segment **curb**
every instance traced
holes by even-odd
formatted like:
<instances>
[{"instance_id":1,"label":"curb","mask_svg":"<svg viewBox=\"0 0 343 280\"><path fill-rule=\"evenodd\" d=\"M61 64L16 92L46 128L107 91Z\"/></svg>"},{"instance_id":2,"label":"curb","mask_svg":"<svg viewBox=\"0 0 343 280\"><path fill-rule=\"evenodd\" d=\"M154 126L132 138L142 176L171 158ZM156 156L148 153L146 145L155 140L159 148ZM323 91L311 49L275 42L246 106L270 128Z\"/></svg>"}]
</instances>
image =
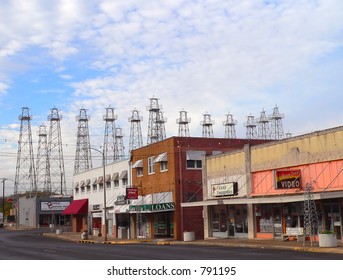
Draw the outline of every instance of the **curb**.
<instances>
[{"instance_id":1,"label":"curb","mask_svg":"<svg viewBox=\"0 0 343 280\"><path fill-rule=\"evenodd\" d=\"M78 243L95 243L95 241L89 240L78 240Z\"/></svg>"}]
</instances>

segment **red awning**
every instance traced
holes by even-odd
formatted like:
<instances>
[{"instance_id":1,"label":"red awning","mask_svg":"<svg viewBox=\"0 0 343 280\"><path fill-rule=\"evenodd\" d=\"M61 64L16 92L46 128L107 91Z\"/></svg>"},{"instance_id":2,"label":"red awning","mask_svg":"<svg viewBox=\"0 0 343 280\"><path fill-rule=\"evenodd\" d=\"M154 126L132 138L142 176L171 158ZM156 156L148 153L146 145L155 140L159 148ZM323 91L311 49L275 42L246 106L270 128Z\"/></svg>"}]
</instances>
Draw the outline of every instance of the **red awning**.
<instances>
[{"instance_id":1,"label":"red awning","mask_svg":"<svg viewBox=\"0 0 343 280\"><path fill-rule=\"evenodd\" d=\"M81 200L76 200L72 201L68 207L60 214L64 215L68 215L83 214L88 214L88 199L79 199Z\"/></svg>"}]
</instances>

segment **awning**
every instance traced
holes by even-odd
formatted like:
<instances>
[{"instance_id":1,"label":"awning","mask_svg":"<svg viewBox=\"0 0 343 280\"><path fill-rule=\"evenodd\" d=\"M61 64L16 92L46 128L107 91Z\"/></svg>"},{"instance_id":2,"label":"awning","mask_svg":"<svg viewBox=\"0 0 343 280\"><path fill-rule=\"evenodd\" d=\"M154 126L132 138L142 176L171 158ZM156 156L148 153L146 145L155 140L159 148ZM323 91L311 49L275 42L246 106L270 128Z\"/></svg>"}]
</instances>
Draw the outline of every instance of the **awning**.
<instances>
[{"instance_id":1,"label":"awning","mask_svg":"<svg viewBox=\"0 0 343 280\"><path fill-rule=\"evenodd\" d=\"M123 171L122 172L119 179L123 180L121 179L127 179L127 170Z\"/></svg>"},{"instance_id":2,"label":"awning","mask_svg":"<svg viewBox=\"0 0 343 280\"><path fill-rule=\"evenodd\" d=\"M62 215L76 215L78 214L83 215L88 214L88 199L82 199L78 200L73 200L69 205L61 214Z\"/></svg>"},{"instance_id":3,"label":"awning","mask_svg":"<svg viewBox=\"0 0 343 280\"><path fill-rule=\"evenodd\" d=\"M204 151L199 151L191 150L187 150L186 153L186 160L202 160L202 157L207 153Z\"/></svg>"},{"instance_id":4,"label":"awning","mask_svg":"<svg viewBox=\"0 0 343 280\"><path fill-rule=\"evenodd\" d=\"M160 154L155 158L154 162L157 163L155 162L160 162L167 161L168 158L167 153L167 152Z\"/></svg>"},{"instance_id":5,"label":"awning","mask_svg":"<svg viewBox=\"0 0 343 280\"><path fill-rule=\"evenodd\" d=\"M106 174L105 181L107 183L111 181L111 176L109 173L107 176Z\"/></svg>"},{"instance_id":6,"label":"awning","mask_svg":"<svg viewBox=\"0 0 343 280\"><path fill-rule=\"evenodd\" d=\"M92 179L92 185L96 185L97 183L97 178L96 177Z\"/></svg>"},{"instance_id":7,"label":"awning","mask_svg":"<svg viewBox=\"0 0 343 280\"><path fill-rule=\"evenodd\" d=\"M78 188L79 186L79 182L77 182L76 184L75 182L74 188Z\"/></svg>"},{"instance_id":8,"label":"awning","mask_svg":"<svg viewBox=\"0 0 343 280\"><path fill-rule=\"evenodd\" d=\"M119 179L119 172L114 172L116 173L113 173L112 177L112 181L115 181Z\"/></svg>"},{"instance_id":9,"label":"awning","mask_svg":"<svg viewBox=\"0 0 343 280\"><path fill-rule=\"evenodd\" d=\"M81 181L79 187L84 187L85 183L84 181Z\"/></svg>"},{"instance_id":10,"label":"awning","mask_svg":"<svg viewBox=\"0 0 343 280\"><path fill-rule=\"evenodd\" d=\"M91 185L90 184L91 180L89 179L87 179L86 182L85 186L87 187Z\"/></svg>"},{"instance_id":11,"label":"awning","mask_svg":"<svg viewBox=\"0 0 343 280\"><path fill-rule=\"evenodd\" d=\"M102 184L103 182L103 176L99 176L101 177L98 177L97 184Z\"/></svg>"},{"instance_id":12,"label":"awning","mask_svg":"<svg viewBox=\"0 0 343 280\"><path fill-rule=\"evenodd\" d=\"M143 160L137 160L132 166L132 168L142 168L143 166Z\"/></svg>"}]
</instances>

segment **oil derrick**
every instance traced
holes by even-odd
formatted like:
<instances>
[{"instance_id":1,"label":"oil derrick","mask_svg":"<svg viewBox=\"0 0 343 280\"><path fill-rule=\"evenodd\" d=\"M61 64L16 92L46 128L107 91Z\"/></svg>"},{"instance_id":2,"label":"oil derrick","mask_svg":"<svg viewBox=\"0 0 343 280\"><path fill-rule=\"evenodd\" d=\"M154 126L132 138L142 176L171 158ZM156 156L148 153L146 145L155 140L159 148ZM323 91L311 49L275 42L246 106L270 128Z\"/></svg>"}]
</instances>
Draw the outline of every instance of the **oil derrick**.
<instances>
[{"instance_id":1,"label":"oil derrick","mask_svg":"<svg viewBox=\"0 0 343 280\"><path fill-rule=\"evenodd\" d=\"M18 144L18 149L17 158L15 179L14 190L15 197L18 198L18 194L28 192L32 195L32 193L36 193L37 189L36 184L36 172L35 168L33 150L31 128L31 116L29 113L29 108L23 106L22 113L19 117L20 123L20 132Z\"/></svg>"},{"instance_id":2,"label":"oil derrick","mask_svg":"<svg viewBox=\"0 0 343 280\"><path fill-rule=\"evenodd\" d=\"M90 144L89 131L88 124L89 118L85 109L81 108L79 114L76 118L78 125L77 137L76 150L74 168L74 174L77 174L92 169L92 164Z\"/></svg>"},{"instance_id":3,"label":"oil derrick","mask_svg":"<svg viewBox=\"0 0 343 280\"><path fill-rule=\"evenodd\" d=\"M117 116L115 113L114 108L110 107L109 107L107 108L106 109L106 116L105 114L103 118L105 121L105 125L104 146L104 153L106 165L114 162L116 158L115 153L115 121L117 120Z\"/></svg>"},{"instance_id":4,"label":"oil derrick","mask_svg":"<svg viewBox=\"0 0 343 280\"><path fill-rule=\"evenodd\" d=\"M37 183L37 191L41 191L45 193L46 194L51 194L50 174L48 152L48 148L47 131L46 127L43 123L39 128L38 134L39 138L38 142L37 161L36 167Z\"/></svg>"},{"instance_id":5,"label":"oil derrick","mask_svg":"<svg viewBox=\"0 0 343 280\"><path fill-rule=\"evenodd\" d=\"M130 116L128 120L131 124L130 127L130 131L129 148L129 152L130 154L132 150L139 148L143 146L142 134L141 129L141 122L143 119L143 118L139 116L139 111L135 109L133 109L131 117Z\"/></svg>"},{"instance_id":6,"label":"oil derrick","mask_svg":"<svg viewBox=\"0 0 343 280\"><path fill-rule=\"evenodd\" d=\"M280 140L284 138L284 133L283 129L282 120L284 118L284 114L279 113L279 111L278 106L274 106L276 107L273 110L273 114L269 116L269 117L271 124L271 134L270 138L274 140Z\"/></svg>"},{"instance_id":7,"label":"oil derrick","mask_svg":"<svg viewBox=\"0 0 343 280\"><path fill-rule=\"evenodd\" d=\"M205 138L212 138L214 137L213 130L213 125L215 122L211 120L211 115L207 113L203 114L203 118L204 117L200 124L202 125L202 137Z\"/></svg>"},{"instance_id":8,"label":"oil derrick","mask_svg":"<svg viewBox=\"0 0 343 280\"><path fill-rule=\"evenodd\" d=\"M167 119L163 117L163 112L161 111L160 110L157 114L155 124L155 128L152 134L153 142L157 142L165 139L166 137L165 124L167 120Z\"/></svg>"},{"instance_id":9,"label":"oil derrick","mask_svg":"<svg viewBox=\"0 0 343 280\"><path fill-rule=\"evenodd\" d=\"M124 135L123 136L122 128L118 127L116 127L115 132L115 159L117 160L121 160L125 158L123 139Z\"/></svg>"},{"instance_id":10,"label":"oil derrick","mask_svg":"<svg viewBox=\"0 0 343 280\"><path fill-rule=\"evenodd\" d=\"M48 155L50 168L50 172L51 192L54 193L66 194L67 190L66 189L66 183L65 174L63 153L62 144L61 131L60 122L62 118L59 114L59 110L55 107L51 109L51 114L47 117L50 122L49 134L48 145Z\"/></svg>"},{"instance_id":11,"label":"oil derrick","mask_svg":"<svg viewBox=\"0 0 343 280\"><path fill-rule=\"evenodd\" d=\"M163 118L162 108L163 107L158 104L158 99L154 97L150 98L150 105L146 107L149 112L149 120L148 129L147 144L149 144L157 142L164 139L165 137L165 125L166 119Z\"/></svg>"},{"instance_id":12,"label":"oil derrick","mask_svg":"<svg viewBox=\"0 0 343 280\"><path fill-rule=\"evenodd\" d=\"M249 139L256 139L257 135L256 128L256 123L253 116L250 114L251 115L247 116L247 122L244 124L246 128L246 138Z\"/></svg>"},{"instance_id":13,"label":"oil derrick","mask_svg":"<svg viewBox=\"0 0 343 280\"><path fill-rule=\"evenodd\" d=\"M225 138L229 138L233 139L236 138L236 134L235 127L237 125L237 121L235 120L233 120L233 115L228 113L227 115L226 113L226 120L223 121L223 125L225 126Z\"/></svg>"},{"instance_id":14,"label":"oil derrick","mask_svg":"<svg viewBox=\"0 0 343 280\"><path fill-rule=\"evenodd\" d=\"M178 127L178 136L181 137L190 137L189 126L190 121L191 123L191 118L188 118L187 115L188 113L186 112L188 111L182 110L179 112L180 114L179 118L177 118L176 122L179 126Z\"/></svg>"},{"instance_id":15,"label":"oil derrick","mask_svg":"<svg viewBox=\"0 0 343 280\"><path fill-rule=\"evenodd\" d=\"M312 194L313 187L312 183L307 183L305 187L304 196L304 243L305 245L306 237L309 237L312 246L315 242L315 237L318 233L319 220L315 202L313 198L313 192Z\"/></svg>"},{"instance_id":16,"label":"oil derrick","mask_svg":"<svg viewBox=\"0 0 343 280\"><path fill-rule=\"evenodd\" d=\"M258 139L269 139L270 137L269 123L269 119L266 114L265 110L262 110L260 117L260 118L257 119L258 127Z\"/></svg>"}]
</instances>

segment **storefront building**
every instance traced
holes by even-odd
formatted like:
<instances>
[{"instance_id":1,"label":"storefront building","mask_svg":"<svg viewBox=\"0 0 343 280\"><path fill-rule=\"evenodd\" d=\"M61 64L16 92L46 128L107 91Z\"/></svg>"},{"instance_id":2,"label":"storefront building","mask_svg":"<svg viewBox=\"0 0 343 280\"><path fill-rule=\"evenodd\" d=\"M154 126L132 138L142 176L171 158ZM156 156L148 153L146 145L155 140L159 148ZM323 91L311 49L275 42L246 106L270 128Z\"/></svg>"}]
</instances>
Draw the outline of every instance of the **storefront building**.
<instances>
[{"instance_id":1,"label":"storefront building","mask_svg":"<svg viewBox=\"0 0 343 280\"><path fill-rule=\"evenodd\" d=\"M90 234L99 235L103 233L105 228L104 209L104 199L106 196L106 221L107 235L110 236L122 238L130 238L130 224L128 210L130 201L126 196L126 190L131 186L131 173L130 162L126 159L105 166L105 179L104 176L104 169L102 166L94 169L77 174L73 176L74 187L73 192L75 200L88 199L88 212L87 227Z\"/></svg>"},{"instance_id":2,"label":"storefront building","mask_svg":"<svg viewBox=\"0 0 343 280\"><path fill-rule=\"evenodd\" d=\"M28 227L44 227L67 226L71 225L70 217L63 215L62 213L70 204L73 197L67 196L36 197L30 198L24 197L19 197L19 203L17 204L18 210L17 215L18 215L17 219L20 225Z\"/></svg>"},{"instance_id":3,"label":"storefront building","mask_svg":"<svg viewBox=\"0 0 343 280\"><path fill-rule=\"evenodd\" d=\"M266 140L232 139L213 138L172 137L132 151L131 153L132 165L132 184L138 191L138 199L132 200L129 207L130 221L133 236L137 238L172 238L178 240L183 240L184 233L193 232L196 239L204 239L203 207L181 208L181 203L194 202L199 202L203 201L202 177L203 161L203 157L211 155L218 154L241 148L248 143L254 144L266 142Z\"/></svg>"},{"instance_id":4,"label":"storefront building","mask_svg":"<svg viewBox=\"0 0 343 280\"><path fill-rule=\"evenodd\" d=\"M324 230L334 231L338 239L342 239L343 180L343 127L337 127L300 136L253 146L247 145L241 149L221 155L207 157L204 161L204 198L203 202L185 203L181 204L184 208L204 206L204 238L216 237L221 238L233 237L238 238L281 238L288 228L300 228L304 230L308 224L308 206L310 201L313 207L311 214L315 213L317 224L317 232Z\"/></svg>"}]
</instances>

